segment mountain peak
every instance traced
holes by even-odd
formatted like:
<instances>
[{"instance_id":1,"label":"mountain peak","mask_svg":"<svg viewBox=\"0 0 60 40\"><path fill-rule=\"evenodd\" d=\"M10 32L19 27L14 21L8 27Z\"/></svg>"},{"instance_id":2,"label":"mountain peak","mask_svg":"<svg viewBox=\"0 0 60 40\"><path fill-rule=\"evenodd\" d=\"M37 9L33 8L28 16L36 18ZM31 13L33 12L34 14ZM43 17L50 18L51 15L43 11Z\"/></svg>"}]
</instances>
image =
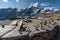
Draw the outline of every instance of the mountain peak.
<instances>
[{"instance_id":1,"label":"mountain peak","mask_svg":"<svg viewBox=\"0 0 60 40\"><path fill-rule=\"evenodd\" d=\"M31 8L33 5L33 1L29 6L28 8Z\"/></svg>"},{"instance_id":2,"label":"mountain peak","mask_svg":"<svg viewBox=\"0 0 60 40\"><path fill-rule=\"evenodd\" d=\"M38 7L39 5L39 3L37 2L33 4L33 7Z\"/></svg>"},{"instance_id":3,"label":"mountain peak","mask_svg":"<svg viewBox=\"0 0 60 40\"><path fill-rule=\"evenodd\" d=\"M31 8L33 6L34 7L38 7L39 5L39 3L38 2L34 3L32 2L29 6L28 8Z\"/></svg>"}]
</instances>

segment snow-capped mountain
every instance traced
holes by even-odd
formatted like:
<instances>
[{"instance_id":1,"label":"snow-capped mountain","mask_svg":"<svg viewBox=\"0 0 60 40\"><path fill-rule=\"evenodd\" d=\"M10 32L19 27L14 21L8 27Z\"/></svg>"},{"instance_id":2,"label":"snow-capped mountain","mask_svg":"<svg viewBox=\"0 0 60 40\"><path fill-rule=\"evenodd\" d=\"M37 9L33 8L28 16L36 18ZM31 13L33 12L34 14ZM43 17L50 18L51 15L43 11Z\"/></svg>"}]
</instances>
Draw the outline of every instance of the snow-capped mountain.
<instances>
[{"instance_id":1,"label":"snow-capped mountain","mask_svg":"<svg viewBox=\"0 0 60 40\"><path fill-rule=\"evenodd\" d=\"M35 7L36 9L39 5L39 3L38 2L34 3L32 2L29 6L28 8Z\"/></svg>"},{"instance_id":2,"label":"snow-capped mountain","mask_svg":"<svg viewBox=\"0 0 60 40\"><path fill-rule=\"evenodd\" d=\"M39 5L39 3L37 2L32 5L34 7L38 7Z\"/></svg>"},{"instance_id":3,"label":"snow-capped mountain","mask_svg":"<svg viewBox=\"0 0 60 40\"><path fill-rule=\"evenodd\" d=\"M43 6L41 6L38 2L34 3L33 2L28 6L30 7L20 10L20 13L18 15L31 16L36 14L47 13L52 12L60 10L53 7ZM46 5L47 5L47 4L46 3Z\"/></svg>"}]
</instances>

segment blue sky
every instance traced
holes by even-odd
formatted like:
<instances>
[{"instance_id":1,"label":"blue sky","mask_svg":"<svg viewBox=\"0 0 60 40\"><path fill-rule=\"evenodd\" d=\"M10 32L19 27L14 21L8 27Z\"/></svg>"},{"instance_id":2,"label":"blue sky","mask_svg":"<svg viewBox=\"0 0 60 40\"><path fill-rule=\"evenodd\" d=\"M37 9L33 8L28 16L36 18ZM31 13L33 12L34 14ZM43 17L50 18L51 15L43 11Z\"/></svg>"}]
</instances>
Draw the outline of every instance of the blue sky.
<instances>
[{"instance_id":1,"label":"blue sky","mask_svg":"<svg viewBox=\"0 0 60 40\"><path fill-rule=\"evenodd\" d=\"M0 0L0 8L9 8L9 7L21 9L22 8L24 8L28 7L32 2L36 3L34 2L39 2L41 4L42 3L46 3L46 1L49 5L50 6L55 7L59 9L60 9L60 0Z\"/></svg>"}]
</instances>

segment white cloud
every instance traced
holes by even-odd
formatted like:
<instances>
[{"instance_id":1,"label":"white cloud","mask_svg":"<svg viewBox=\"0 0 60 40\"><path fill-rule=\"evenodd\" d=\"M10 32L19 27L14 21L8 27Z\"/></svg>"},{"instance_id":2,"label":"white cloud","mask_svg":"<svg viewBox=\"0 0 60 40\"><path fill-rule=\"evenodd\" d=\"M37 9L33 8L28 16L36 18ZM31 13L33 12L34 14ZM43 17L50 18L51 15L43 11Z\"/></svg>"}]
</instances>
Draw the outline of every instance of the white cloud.
<instances>
[{"instance_id":1,"label":"white cloud","mask_svg":"<svg viewBox=\"0 0 60 40\"><path fill-rule=\"evenodd\" d=\"M19 1L20 0L16 0L17 4Z\"/></svg>"},{"instance_id":2,"label":"white cloud","mask_svg":"<svg viewBox=\"0 0 60 40\"><path fill-rule=\"evenodd\" d=\"M6 3L9 1L7 0L1 0L4 1Z\"/></svg>"},{"instance_id":3,"label":"white cloud","mask_svg":"<svg viewBox=\"0 0 60 40\"><path fill-rule=\"evenodd\" d=\"M48 2L44 2L39 5L41 6L48 6L50 4Z\"/></svg>"}]
</instances>

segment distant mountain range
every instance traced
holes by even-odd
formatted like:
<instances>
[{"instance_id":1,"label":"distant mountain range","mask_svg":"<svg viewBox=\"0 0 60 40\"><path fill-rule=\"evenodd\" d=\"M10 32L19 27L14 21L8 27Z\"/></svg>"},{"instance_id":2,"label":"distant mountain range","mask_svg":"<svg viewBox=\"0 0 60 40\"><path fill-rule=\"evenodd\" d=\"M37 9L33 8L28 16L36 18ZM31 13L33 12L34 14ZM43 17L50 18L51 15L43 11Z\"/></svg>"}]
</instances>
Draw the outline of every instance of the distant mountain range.
<instances>
[{"instance_id":1,"label":"distant mountain range","mask_svg":"<svg viewBox=\"0 0 60 40\"><path fill-rule=\"evenodd\" d=\"M4 9L0 9L0 20L10 19L8 18L15 16L17 12L17 8L2 8Z\"/></svg>"},{"instance_id":2,"label":"distant mountain range","mask_svg":"<svg viewBox=\"0 0 60 40\"><path fill-rule=\"evenodd\" d=\"M38 2L34 3L31 3L31 5L28 5L30 6L24 9L21 9L18 14L20 16L33 16L33 15L45 13L46 14L52 12L54 12L60 10L53 7L41 6L40 6Z\"/></svg>"},{"instance_id":3,"label":"distant mountain range","mask_svg":"<svg viewBox=\"0 0 60 40\"><path fill-rule=\"evenodd\" d=\"M18 16L23 16L21 17L30 16L31 17L40 15L41 14L47 14L53 12L60 10L53 7L43 6L42 6L37 2L35 3L31 3L27 8L21 9L19 10L21 11L16 11L19 9L15 8L6 8L0 9L0 20L4 20L7 19Z\"/></svg>"}]
</instances>

